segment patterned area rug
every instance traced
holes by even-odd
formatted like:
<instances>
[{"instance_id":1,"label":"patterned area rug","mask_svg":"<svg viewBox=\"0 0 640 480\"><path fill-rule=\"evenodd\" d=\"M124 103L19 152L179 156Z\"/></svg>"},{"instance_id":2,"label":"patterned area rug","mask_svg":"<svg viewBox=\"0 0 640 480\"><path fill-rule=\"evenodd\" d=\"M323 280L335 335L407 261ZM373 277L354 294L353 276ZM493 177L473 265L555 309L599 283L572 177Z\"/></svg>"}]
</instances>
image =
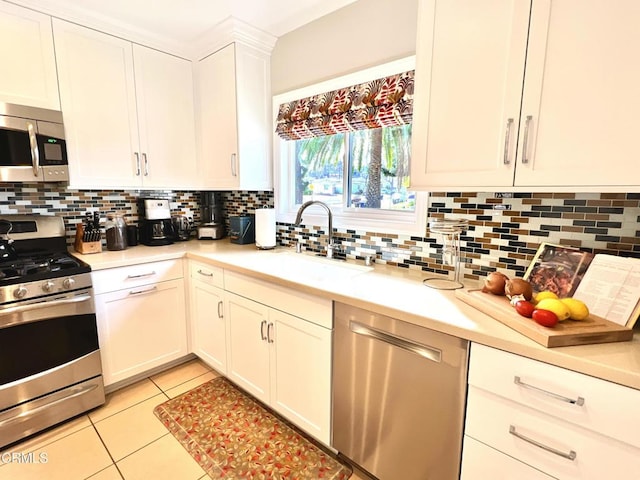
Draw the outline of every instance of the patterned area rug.
<instances>
[{"instance_id":1,"label":"patterned area rug","mask_svg":"<svg viewBox=\"0 0 640 480\"><path fill-rule=\"evenodd\" d=\"M346 480L351 476L351 470L275 416L223 377L218 377L180 396L170 400L156 407L154 413L207 473L212 479L239 480L304 480Z\"/></svg>"}]
</instances>

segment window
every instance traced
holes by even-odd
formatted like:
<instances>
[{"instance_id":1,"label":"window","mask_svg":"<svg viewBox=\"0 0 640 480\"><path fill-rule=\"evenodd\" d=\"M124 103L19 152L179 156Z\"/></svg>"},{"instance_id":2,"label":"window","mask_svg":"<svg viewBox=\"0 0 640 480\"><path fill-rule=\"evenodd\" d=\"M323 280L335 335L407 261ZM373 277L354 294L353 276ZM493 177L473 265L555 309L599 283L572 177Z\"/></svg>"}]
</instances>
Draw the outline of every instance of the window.
<instances>
[{"instance_id":1,"label":"window","mask_svg":"<svg viewBox=\"0 0 640 480\"><path fill-rule=\"evenodd\" d=\"M300 204L310 200L321 200L331 206L342 208L359 208L408 211L415 211L415 193L408 191L411 132L411 124L378 128L299 140L295 141L295 203Z\"/></svg>"},{"instance_id":2,"label":"window","mask_svg":"<svg viewBox=\"0 0 640 480\"><path fill-rule=\"evenodd\" d=\"M335 227L387 233L400 233L423 236L426 228L426 194L411 192L408 187L412 128L410 123L351 131L339 122L334 122L327 128L325 119L310 137L290 140L275 138L275 197L278 221L293 223L299 205L310 200L320 200L331 207ZM371 69L293 92L274 97L274 111L278 112L281 104L335 89L364 82L413 69L414 58L407 59ZM308 225L326 225L326 215L320 208L314 216L312 207L305 212L304 223ZM339 133L321 134L327 129L337 129ZM321 110L325 105L313 105L314 111ZM297 126L288 132L295 136Z\"/></svg>"}]
</instances>

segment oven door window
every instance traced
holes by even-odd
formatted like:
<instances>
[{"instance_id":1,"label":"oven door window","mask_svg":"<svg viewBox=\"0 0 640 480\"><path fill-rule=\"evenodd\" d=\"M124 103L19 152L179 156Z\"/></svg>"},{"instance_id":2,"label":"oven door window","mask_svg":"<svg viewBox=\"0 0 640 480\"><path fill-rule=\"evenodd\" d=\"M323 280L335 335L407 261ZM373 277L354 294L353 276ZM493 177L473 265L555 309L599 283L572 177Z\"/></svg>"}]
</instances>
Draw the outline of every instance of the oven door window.
<instances>
[{"instance_id":1,"label":"oven door window","mask_svg":"<svg viewBox=\"0 0 640 480\"><path fill-rule=\"evenodd\" d=\"M98 350L98 341L96 319L95 314L83 314L81 315L72 315L27 323L0 329L0 386L60 366L95 351Z\"/></svg>"}]
</instances>

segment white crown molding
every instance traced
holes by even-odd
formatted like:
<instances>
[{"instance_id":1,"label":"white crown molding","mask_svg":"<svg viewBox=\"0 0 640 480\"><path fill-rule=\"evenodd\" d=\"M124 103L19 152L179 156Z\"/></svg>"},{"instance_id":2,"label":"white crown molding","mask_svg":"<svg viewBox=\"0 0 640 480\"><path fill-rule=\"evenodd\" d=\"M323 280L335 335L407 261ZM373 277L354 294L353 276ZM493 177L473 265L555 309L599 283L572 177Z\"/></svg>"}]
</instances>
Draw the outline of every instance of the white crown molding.
<instances>
[{"instance_id":1,"label":"white crown molding","mask_svg":"<svg viewBox=\"0 0 640 480\"><path fill-rule=\"evenodd\" d=\"M199 60L211 54L233 42L240 42L256 49L268 55L270 55L277 41L277 37L254 27L234 17L230 16L215 26L199 38L192 47L193 58Z\"/></svg>"},{"instance_id":2,"label":"white crown molding","mask_svg":"<svg viewBox=\"0 0 640 480\"><path fill-rule=\"evenodd\" d=\"M270 55L278 38L231 16L221 22L192 42L179 42L162 35L122 22L115 23L111 18L80 7L66 8L52 0L20 0L12 3L41 12L56 18L74 23L131 41L139 44L194 61L202 58L216 51L233 42L241 42Z\"/></svg>"}]
</instances>

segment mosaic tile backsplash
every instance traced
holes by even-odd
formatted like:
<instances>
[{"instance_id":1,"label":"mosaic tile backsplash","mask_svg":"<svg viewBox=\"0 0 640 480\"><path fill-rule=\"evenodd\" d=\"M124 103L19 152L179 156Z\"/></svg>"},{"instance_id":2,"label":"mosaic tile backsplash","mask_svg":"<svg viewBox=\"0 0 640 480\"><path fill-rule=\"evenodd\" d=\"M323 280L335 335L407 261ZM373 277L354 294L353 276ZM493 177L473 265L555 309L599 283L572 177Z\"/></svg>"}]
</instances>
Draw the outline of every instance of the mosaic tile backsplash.
<instances>
[{"instance_id":1,"label":"mosaic tile backsplash","mask_svg":"<svg viewBox=\"0 0 640 480\"><path fill-rule=\"evenodd\" d=\"M428 213L431 218L468 219L469 229L460 236L464 278L477 279L491 271L498 270L511 276L524 274L539 246L543 242L576 247L596 253L602 252L640 258L640 193L514 193L509 199L492 193L452 193L435 193L430 196ZM136 201L141 195L170 199L172 213L191 216L197 224L200 217L199 192L165 191L69 190L62 184L42 184L0 183L0 213L34 213L64 216L70 246L78 224L87 211L116 212L124 215L127 223L136 223L138 219ZM426 231L423 237L340 229L335 232L336 241L341 244L342 253L352 259L374 254L375 262L428 272L452 274L452 268L442 265L442 242L438 235ZM273 205L273 192L237 192L223 192L223 214L228 224L228 216L252 213L257 208ZM308 225L296 226L280 223L278 227L278 243L285 246L301 241L307 249L319 251L326 245L326 227Z\"/></svg>"}]
</instances>

